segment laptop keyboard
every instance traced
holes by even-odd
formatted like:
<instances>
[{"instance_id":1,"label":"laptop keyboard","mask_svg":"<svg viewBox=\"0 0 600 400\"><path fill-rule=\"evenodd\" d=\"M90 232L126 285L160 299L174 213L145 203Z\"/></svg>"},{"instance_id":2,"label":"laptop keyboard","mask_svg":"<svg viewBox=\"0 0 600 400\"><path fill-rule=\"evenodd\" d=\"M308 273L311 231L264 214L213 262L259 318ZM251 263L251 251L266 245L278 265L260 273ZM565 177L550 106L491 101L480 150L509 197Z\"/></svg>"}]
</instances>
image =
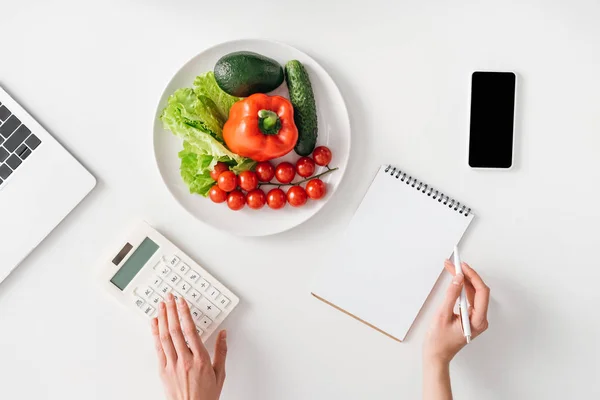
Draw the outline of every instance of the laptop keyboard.
<instances>
[{"instance_id":1,"label":"laptop keyboard","mask_svg":"<svg viewBox=\"0 0 600 400\"><path fill-rule=\"evenodd\" d=\"M41 143L41 140L35 135L31 133L30 129L26 126L4 105L0 102L0 185L18 168Z\"/></svg>"}]
</instances>

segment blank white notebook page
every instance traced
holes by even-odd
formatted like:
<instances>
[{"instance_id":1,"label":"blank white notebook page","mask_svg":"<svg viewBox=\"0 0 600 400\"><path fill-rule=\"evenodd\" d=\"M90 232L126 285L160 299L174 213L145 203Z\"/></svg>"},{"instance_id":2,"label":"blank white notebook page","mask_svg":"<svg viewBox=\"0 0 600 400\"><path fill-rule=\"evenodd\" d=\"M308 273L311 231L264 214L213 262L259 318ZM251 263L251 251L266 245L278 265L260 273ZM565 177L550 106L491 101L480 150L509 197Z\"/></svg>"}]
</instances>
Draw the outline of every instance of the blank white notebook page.
<instances>
[{"instance_id":1,"label":"blank white notebook page","mask_svg":"<svg viewBox=\"0 0 600 400\"><path fill-rule=\"evenodd\" d=\"M474 215L461 207L456 207L456 201L449 199L446 205L438 201L440 194L434 199L435 189L430 196L423 192L424 184L414 179L401 181L403 174L391 175L392 169L382 166L377 174L332 258L317 276L311 291L314 295L398 340L403 340L443 269L443 261L452 254L454 244L458 244Z\"/></svg>"}]
</instances>

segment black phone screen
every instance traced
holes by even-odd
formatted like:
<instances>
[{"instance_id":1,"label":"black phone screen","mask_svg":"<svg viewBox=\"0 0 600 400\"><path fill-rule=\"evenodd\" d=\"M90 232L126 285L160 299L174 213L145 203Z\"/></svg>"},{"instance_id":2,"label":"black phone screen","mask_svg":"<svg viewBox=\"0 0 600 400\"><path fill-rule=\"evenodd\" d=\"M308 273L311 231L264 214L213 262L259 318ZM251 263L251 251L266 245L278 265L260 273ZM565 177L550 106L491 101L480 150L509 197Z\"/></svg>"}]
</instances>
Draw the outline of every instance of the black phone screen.
<instances>
[{"instance_id":1,"label":"black phone screen","mask_svg":"<svg viewBox=\"0 0 600 400\"><path fill-rule=\"evenodd\" d=\"M511 72L478 72L473 73L472 80L470 128L469 151L469 166L479 168L508 168L512 167L513 151L516 75Z\"/></svg>"}]
</instances>

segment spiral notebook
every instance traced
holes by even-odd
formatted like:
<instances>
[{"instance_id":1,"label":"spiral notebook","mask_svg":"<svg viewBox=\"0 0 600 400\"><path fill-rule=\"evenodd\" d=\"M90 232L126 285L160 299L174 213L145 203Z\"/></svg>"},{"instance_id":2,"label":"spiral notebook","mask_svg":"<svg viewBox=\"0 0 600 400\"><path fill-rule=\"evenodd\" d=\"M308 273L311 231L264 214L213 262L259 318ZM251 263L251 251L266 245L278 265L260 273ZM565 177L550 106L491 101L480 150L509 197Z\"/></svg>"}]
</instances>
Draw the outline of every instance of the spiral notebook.
<instances>
[{"instance_id":1,"label":"spiral notebook","mask_svg":"<svg viewBox=\"0 0 600 400\"><path fill-rule=\"evenodd\" d=\"M443 269L443 261L452 254L454 245L458 243L474 217L471 208L400 169L392 166L382 166L378 172L346 231L333 257L317 276L311 289L313 296L398 341L403 341Z\"/></svg>"}]
</instances>

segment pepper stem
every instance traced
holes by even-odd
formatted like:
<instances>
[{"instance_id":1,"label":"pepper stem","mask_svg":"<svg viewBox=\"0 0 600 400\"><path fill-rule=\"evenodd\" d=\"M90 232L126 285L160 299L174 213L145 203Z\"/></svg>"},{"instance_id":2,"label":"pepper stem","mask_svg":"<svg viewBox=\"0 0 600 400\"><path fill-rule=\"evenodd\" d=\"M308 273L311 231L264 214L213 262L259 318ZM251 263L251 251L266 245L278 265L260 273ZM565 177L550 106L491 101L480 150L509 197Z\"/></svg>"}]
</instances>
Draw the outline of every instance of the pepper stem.
<instances>
[{"instance_id":1,"label":"pepper stem","mask_svg":"<svg viewBox=\"0 0 600 400\"><path fill-rule=\"evenodd\" d=\"M259 122L258 120L258 125L261 132L266 135L274 135L278 133L281 128L281 122L279 116L274 112L270 110L262 109L258 112Z\"/></svg>"}]
</instances>

